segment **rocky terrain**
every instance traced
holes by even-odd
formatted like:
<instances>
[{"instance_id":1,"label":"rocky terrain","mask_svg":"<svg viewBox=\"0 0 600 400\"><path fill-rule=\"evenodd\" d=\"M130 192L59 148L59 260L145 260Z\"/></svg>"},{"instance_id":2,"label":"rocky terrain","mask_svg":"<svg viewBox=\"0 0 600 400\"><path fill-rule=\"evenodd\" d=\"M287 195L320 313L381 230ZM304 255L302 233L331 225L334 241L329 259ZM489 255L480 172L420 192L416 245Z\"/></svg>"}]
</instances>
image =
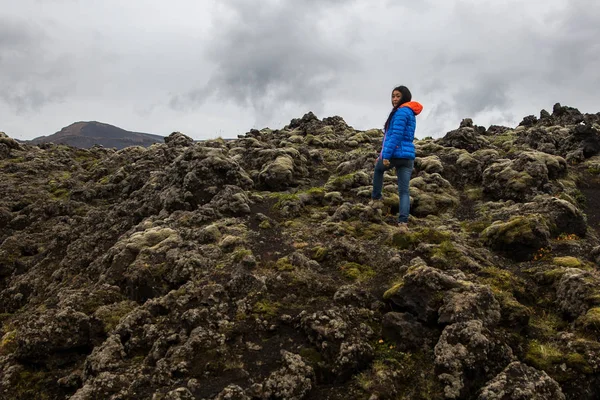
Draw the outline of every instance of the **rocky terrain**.
<instances>
[{"instance_id":1,"label":"rocky terrain","mask_svg":"<svg viewBox=\"0 0 600 400\"><path fill-rule=\"evenodd\" d=\"M527 399L600 399L600 225L600 114L586 114L557 104L552 111L526 117L517 128L476 126L468 119L442 138L416 140L418 157L411 182L412 212L409 234L400 234L394 224L397 202L394 171L386 175L384 209L369 207L373 163L381 146L382 130L356 131L337 116L320 120L310 113L279 130L254 130L233 141L213 140L197 143L180 133L172 133L162 144L118 150L102 148L80 149L58 144L24 145L0 133L0 399L237 399L467 399L490 400Z\"/></svg>"},{"instance_id":2,"label":"rocky terrain","mask_svg":"<svg viewBox=\"0 0 600 400\"><path fill-rule=\"evenodd\" d=\"M36 145L48 143L63 144L81 148L90 148L96 145L112 148L121 149L132 146L140 146L147 147L155 143L164 143L164 137L152 134L126 131L126 130L104 123L93 121L88 122L77 122L70 125L51 135L39 137L25 143Z\"/></svg>"}]
</instances>

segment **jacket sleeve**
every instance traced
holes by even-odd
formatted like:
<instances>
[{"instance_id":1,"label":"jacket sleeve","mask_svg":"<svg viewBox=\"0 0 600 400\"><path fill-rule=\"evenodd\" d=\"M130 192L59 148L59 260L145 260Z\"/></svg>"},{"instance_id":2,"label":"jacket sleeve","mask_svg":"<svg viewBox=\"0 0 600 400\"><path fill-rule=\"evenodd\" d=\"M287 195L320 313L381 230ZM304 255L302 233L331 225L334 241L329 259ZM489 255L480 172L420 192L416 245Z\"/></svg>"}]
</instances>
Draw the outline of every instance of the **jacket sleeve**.
<instances>
[{"instance_id":1,"label":"jacket sleeve","mask_svg":"<svg viewBox=\"0 0 600 400\"><path fill-rule=\"evenodd\" d=\"M389 159L393 154L396 147L400 144L408 123L408 115L404 109L400 108L395 113L389 126L388 132L386 136L382 152L382 159Z\"/></svg>"}]
</instances>

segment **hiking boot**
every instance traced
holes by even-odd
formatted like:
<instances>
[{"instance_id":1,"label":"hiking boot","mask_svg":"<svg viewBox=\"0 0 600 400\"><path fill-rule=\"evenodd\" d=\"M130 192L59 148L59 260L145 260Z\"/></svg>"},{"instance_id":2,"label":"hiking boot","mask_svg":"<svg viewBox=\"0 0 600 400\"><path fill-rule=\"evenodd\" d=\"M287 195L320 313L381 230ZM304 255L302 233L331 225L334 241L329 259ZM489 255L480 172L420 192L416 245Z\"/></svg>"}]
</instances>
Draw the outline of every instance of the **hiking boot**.
<instances>
[{"instance_id":1,"label":"hiking boot","mask_svg":"<svg viewBox=\"0 0 600 400\"><path fill-rule=\"evenodd\" d=\"M384 205L384 203L382 199L372 199L369 203L368 205L374 209L382 209Z\"/></svg>"},{"instance_id":2,"label":"hiking boot","mask_svg":"<svg viewBox=\"0 0 600 400\"><path fill-rule=\"evenodd\" d=\"M398 224L398 228L401 234L402 233L408 233L409 230L408 225L408 224L403 222L399 222Z\"/></svg>"}]
</instances>

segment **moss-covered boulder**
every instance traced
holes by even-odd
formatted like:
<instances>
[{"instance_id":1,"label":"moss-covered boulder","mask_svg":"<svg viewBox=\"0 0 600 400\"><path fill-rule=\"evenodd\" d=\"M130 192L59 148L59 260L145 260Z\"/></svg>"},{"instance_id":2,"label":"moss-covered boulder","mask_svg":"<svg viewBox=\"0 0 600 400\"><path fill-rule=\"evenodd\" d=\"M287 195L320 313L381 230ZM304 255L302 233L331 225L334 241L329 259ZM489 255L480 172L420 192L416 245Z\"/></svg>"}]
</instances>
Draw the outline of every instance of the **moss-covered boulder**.
<instances>
[{"instance_id":1,"label":"moss-covered boulder","mask_svg":"<svg viewBox=\"0 0 600 400\"><path fill-rule=\"evenodd\" d=\"M475 319L480 319L488 326L494 326L500 319L500 306L489 287L468 282L462 273L445 273L439 270L426 266L414 267L403 277L402 281L391 287L384 295L398 310L407 312L415 316L417 320L435 326L435 324L444 325Z\"/></svg>"},{"instance_id":2,"label":"moss-covered boulder","mask_svg":"<svg viewBox=\"0 0 600 400\"><path fill-rule=\"evenodd\" d=\"M438 156L432 155L434 156L430 156L421 158L417 157L415 160L415 167L419 170L424 171L428 173L442 173L444 169L442 162Z\"/></svg>"},{"instance_id":3,"label":"moss-covered boulder","mask_svg":"<svg viewBox=\"0 0 600 400\"><path fill-rule=\"evenodd\" d=\"M447 147L453 147L466 150L472 152L483 148L487 148L491 147L489 140L485 137L481 135L479 131L473 127L471 121L471 126L463 126L456 130L447 133L443 138L439 140L440 144Z\"/></svg>"},{"instance_id":4,"label":"moss-covered boulder","mask_svg":"<svg viewBox=\"0 0 600 400\"><path fill-rule=\"evenodd\" d=\"M281 155L271 162L265 165L258 177L259 181L267 188L273 190L279 190L287 188L293 182L294 168L294 163L292 158L287 155Z\"/></svg>"},{"instance_id":5,"label":"moss-covered boulder","mask_svg":"<svg viewBox=\"0 0 600 400\"><path fill-rule=\"evenodd\" d=\"M410 194L412 198L412 202L411 213L417 216L422 217L429 215L438 215L459 204L457 193L453 186L438 173L428 174L424 172L410 181Z\"/></svg>"},{"instance_id":6,"label":"moss-covered boulder","mask_svg":"<svg viewBox=\"0 0 600 400\"><path fill-rule=\"evenodd\" d=\"M470 320L470 321L453 324L446 327L434 349L436 369L439 373L438 377L444 386L444 391L446 398L456 399L465 397L466 393L475 391L490 379L500 372L507 364L515 359L511 348L502 341L479 320Z\"/></svg>"},{"instance_id":7,"label":"moss-covered boulder","mask_svg":"<svg viewBox=\"0 0 600 400\"><path fill-rule=\"evenodd\" d=\"M508 222L496 221L489 226L481 233L481 237L485 245L495 250L502 251L508 256L517 260L521 260L533 257L534 252L549 245L550 231L546 221L541 215L533 214L534 215L512 217Z\"/></svg>"},{"instance_id":8,"label":"moss-covered boulder","mask_svg":"<svg viewBox=\"0 0 600 400\"><path fill-rule=\"evenodd\" d=\"M596 306L600 306L600 278L596 273L576 268L568 268L561 273L560 278L556 284L556 303L561 310L571 317L576 318L584 314L591 308Z\"/></svg>"},{"instance_id":9,"label":"moss-covered boulder","mask_svg":"<svg viewBox=\"0 0 600 400\"><path fill-rule=\"evenodd\" d=\"M511 199L517 201L525 201L531 199L535 194L552 191L551 180L559 178L566 172L566 161L561 157L550 155L546 153L532 151L520 153L516 159L512 160L504 159L498 160L483 172L483 180L484 190L487 194L496 199Z\"/></svg>"},{"instance_id":10,"label":"moss-covered boulder","mask_svg":"<svg viewBox=\"0 0 600 400\"><path fill-rule=\"evenodd\" d=\"M561 389L560 385L545 372L536 369L520 362L515 361L511 363L499 374L485 385L480 394L478 400L530 399L533 400L553 399L560 400L565 400L566 398Z\"/></svg>"}]
</instances>

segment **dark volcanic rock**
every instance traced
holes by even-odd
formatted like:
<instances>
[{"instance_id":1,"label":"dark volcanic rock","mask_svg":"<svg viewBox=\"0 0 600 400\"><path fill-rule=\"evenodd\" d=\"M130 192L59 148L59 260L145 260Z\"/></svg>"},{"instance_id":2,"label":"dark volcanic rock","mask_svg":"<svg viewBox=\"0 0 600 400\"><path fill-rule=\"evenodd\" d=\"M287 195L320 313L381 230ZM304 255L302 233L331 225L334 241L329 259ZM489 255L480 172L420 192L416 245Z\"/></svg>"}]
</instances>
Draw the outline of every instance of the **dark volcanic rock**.
<instances>
[{"instance_id":1,"label":"dark volcanic rock","mask_svg":"<svg viewBox=\"0 0 600 400\"><path fill-rule=\"evenodd\" d=\"M557 105L551 114L543 111L515 128L492 126L487 130L467 118L443 138L416 140L417 157L410 185L411 209L407 233L397 228L398 191L394 170L384 174L383 205L369 204L374 166L384 133L379 129L357 131L339 117L320 119L310 112L279 130L252 130L234 140L216 139L196 142L179 131L148 147L135 145L118 150L96 146L87 149L55 144L33 145L0 136L0 399L49 399L275 399L340 398L481 399L537 398L595 399L600 369L600 277L595 268L600 256L595 195L600 188L600 116Z\"/></svg>"}]
</instances>

